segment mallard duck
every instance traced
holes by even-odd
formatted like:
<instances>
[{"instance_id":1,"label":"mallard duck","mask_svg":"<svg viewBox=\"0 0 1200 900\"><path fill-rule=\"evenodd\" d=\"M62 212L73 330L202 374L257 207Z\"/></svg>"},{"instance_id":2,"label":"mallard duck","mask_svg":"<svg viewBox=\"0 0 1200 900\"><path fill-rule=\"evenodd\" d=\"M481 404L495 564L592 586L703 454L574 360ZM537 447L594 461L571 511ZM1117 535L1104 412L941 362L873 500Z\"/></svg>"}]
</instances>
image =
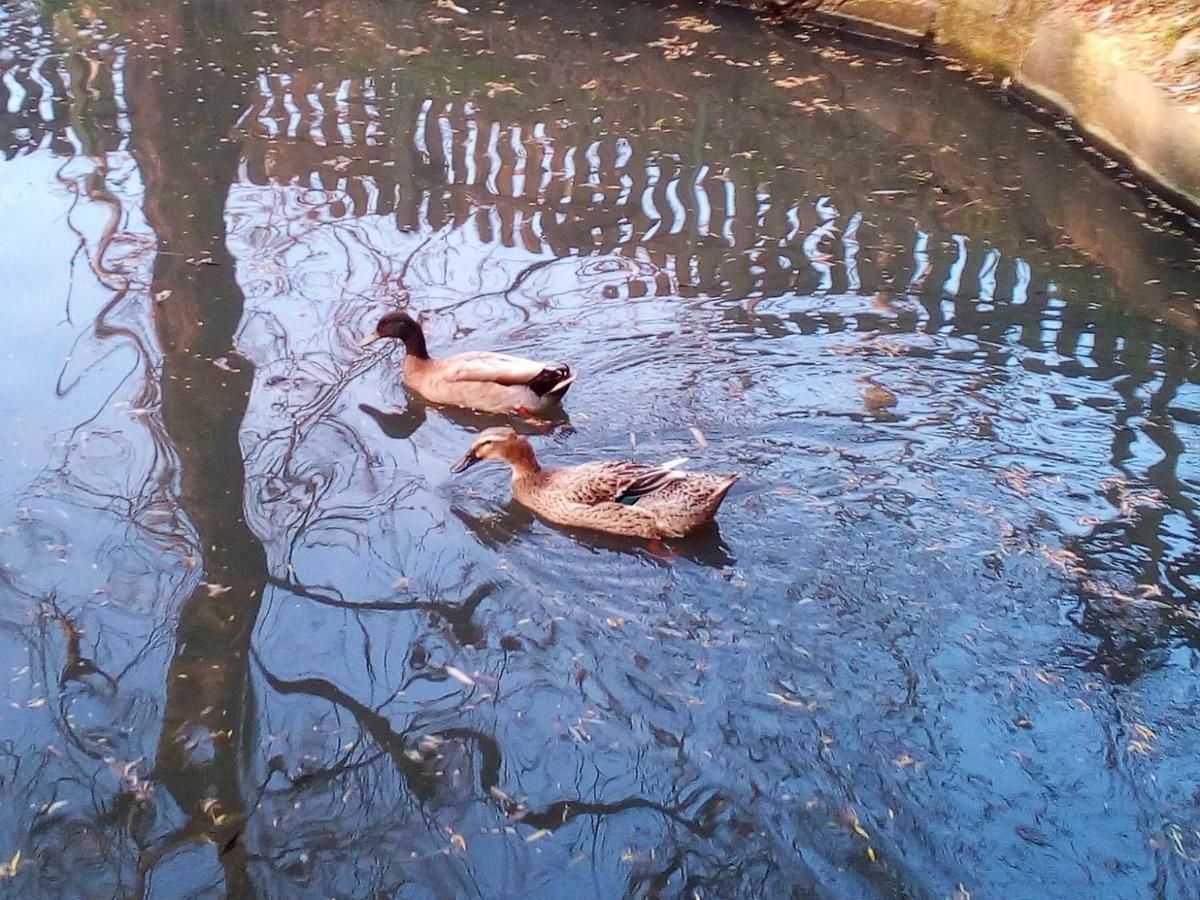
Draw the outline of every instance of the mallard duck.
<instances>
[{"instance_id":1,"label":"mallard duck","mask_svg":"<svg viewBox=\"0 0 1200 900\"><path fill-rule=\"evenodd\" d=\"M383 315L374 331L361 341L363 346L383 338L400 340L407 348L402 373L406 386L432 403L461 407L482 412L523 415L533 415L550 411L559 403L575 378L566 364L541 362L493 352L465 352L441 358L430 358L421 325L405 312L397 311Z\"/></svg>"},{"instance_id":2,"label":"mallard duck","mask_svg":"<svg viewBox=\"0 0 1200 900\"><path fill-rule=\"evenodd\" d=\"M866 386L862 390L863 405L865 410L870 413L880 413L891 409L897 406L899 401L895 393L879 384L870 376L863 376L858 381Z\"/></svg>"},{"instance_id":3,"label":"mallard duck","mask_svg":"<svg viewBox=\"0 0 1200 900\"><path fill-rule=\"evenodd\" d=\"M740 476L693 473L679 470L686 459L677 459L656 467L623 461L591 462L569 467L542 469L528 440L508 427L495 427L481 432L467 453L450 471L460 473L481 460L501 460L511 467L513 496L517 501L545 519L561 525L592 529L620 535L653 539L682 537L712 518L728 491Z\"/></svg>"}]
</instances>

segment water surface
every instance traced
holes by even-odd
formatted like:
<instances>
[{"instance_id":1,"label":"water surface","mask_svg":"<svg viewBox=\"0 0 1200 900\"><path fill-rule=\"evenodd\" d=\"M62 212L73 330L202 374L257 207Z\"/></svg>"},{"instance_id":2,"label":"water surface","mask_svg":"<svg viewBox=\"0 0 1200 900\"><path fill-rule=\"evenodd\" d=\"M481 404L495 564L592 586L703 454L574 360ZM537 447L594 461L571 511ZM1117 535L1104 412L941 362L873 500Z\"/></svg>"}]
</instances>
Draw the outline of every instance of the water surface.
<instances>
[{"instance_id":1,"label":"water surface","mask_svg":"<svg viewBox=\"0 0 1200 900\"><path fill-rule=\"evenodd\" d=\"M1101 163L961 72L712 9L619 3L203 2L5 3L0 4L0 352L5 363L0 428L0 659L10 687L0 721L0 852L6 888L23 897L1194 897L1200 890L1197 648L1200 644L1198 243ZM555 529L514 506L498 468L447 473L484 420L427 408L397 385L398 351L357 347L380 313L402 305L422 316L433 347L490 348L567 359L580 372L563 421L526 424L545 463L621 455L744 473L713 529L663 548Z\"/></svg>"}]
</instances>

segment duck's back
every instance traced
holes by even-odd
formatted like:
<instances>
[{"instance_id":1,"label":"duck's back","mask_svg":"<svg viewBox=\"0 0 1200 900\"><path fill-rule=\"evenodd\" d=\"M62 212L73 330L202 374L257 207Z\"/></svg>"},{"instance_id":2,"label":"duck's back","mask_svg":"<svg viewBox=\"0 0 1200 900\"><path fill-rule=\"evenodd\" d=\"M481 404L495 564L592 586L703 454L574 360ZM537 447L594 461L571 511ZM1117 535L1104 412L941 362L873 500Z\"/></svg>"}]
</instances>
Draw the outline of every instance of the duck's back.
<instances>
[{"instance_id":1,"label":"duck's back","mask_svg":"<svg viewBox=\"0 0 1200 900\"><path fill-rule=\"evenodd\" d=\"M537 412L559 399L561 393L554 396L539 394L531 385L541 379L553 382L569 377L569 368L497 353L477 351L463 353L439 359L422 359L407 355L404 365L404 379L407 386L431 402L496 413Z\"/></svg>"},{"instance_id":2,"label":"duck's back","mask_svg":"<svg viewBox=\"0 0 1200 900\"><path fill-rule=\"evenodd\" d=\"M513 494L517 501L545 519L560 525L597 530L621 535L650 538L659 537L653 517L632 505L626 506L613 500L613 489L605 479L590 477L602 473L595 470L610 464L596 463L575 467L543 471L513 481Z\"/></svg>"},{"instance_id":3,"label":"duck's back","mask_svg":"<svg viewBox=\"0 0 1200 900\"><path fill-rule=\"evenodd\" d=\"M456 354L436 361L436 366L440 371L441 377L450 382L487 382L510 386L527 385L539 376L548 368L555 368L557 364L550 364L505 354L481 351L474 351Z\"/></svg>"},{"instance_id":4,"label":"duck's back","mask_svg":"<svg viewBox=\"0 0 1200 900\"><path fill-rule=\"evenodd\" d=\"M664 469L627 462L593 462L577 466L542 470L514 480L513 493L517 500L543 517L558 524L595 529L623 535L648 538L681 537L711 518L737 478L668 471L671 477L663 477ZM642 492L639 486L649 480L656 485Z\"/></svg>"},{"instance_id":5,"label":"duck's back","mask_svg":"<svg viewBox=\"0 0 1200 900\"><path fill-rule=\"evenodd\" d=\"M690 472L638 500L638 506L654 519L664 537L681 537L694 530L714 516L729 490L738 479L737 475L722 476Z\"/></svg>"}]
</instances>

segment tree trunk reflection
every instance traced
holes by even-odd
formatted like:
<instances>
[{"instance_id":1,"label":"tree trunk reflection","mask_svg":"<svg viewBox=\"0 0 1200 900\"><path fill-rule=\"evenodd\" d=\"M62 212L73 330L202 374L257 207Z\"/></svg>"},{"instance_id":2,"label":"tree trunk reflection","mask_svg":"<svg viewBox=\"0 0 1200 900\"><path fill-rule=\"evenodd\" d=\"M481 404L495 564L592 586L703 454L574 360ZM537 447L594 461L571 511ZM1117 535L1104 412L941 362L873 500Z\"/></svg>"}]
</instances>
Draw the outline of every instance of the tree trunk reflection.
<instances>
[{"instance_id":1,"label":"tree trunk reflection","mask_svg":"<svg viewBox=\"0 0 1200 900\"><path fill-rule=\"evenodd\" d=\"M238 436L255 374L252 364L231 350L245 302L227 246L223 207L237 172L239 149L228 136L246 102L245 86L236 77L217 70L204 79L204 102L195 102L196 73L191 69L213 29L236 34L235 14L178 5L155 22L170 34L169 46L158 55L131 55L126 72L126 95L133 127L132 147L145 185L144 212L158 243L153 272L154 330L162 352L161 391L163 421L178 459L179 498L196 531L202 577L180 608L174 653L169 668L154 774L190 819L142 865L143 873L175 845L195 840L214 840L229 896L249 896L254 893L239 832L248 811L243 789L248 760L244 752L254 705L248 667L250 642L266 582L266 556L243 515L244 467ZM198 740L211 741L211 756L197 761L189 748Z\"/></svg>"}]
</instances>

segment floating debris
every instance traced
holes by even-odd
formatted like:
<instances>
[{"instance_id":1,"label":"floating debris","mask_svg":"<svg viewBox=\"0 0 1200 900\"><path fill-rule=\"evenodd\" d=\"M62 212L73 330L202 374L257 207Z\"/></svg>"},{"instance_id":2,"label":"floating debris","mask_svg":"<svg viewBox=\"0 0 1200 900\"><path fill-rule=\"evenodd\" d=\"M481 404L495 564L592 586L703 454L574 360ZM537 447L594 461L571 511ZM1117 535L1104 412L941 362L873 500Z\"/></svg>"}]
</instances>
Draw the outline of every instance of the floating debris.
<instances>
[{"instance_id":1,"label":"floating debris","mask_svg":"<svg viewBox=\"0 0 1200 900\"><path fill-rule=\"evenodd\" d=\"M13 855L8 863L0 866L0 878L11 878L15 876L21 860L22 852L18 849Z\"/></svg>"}]
</instances>

